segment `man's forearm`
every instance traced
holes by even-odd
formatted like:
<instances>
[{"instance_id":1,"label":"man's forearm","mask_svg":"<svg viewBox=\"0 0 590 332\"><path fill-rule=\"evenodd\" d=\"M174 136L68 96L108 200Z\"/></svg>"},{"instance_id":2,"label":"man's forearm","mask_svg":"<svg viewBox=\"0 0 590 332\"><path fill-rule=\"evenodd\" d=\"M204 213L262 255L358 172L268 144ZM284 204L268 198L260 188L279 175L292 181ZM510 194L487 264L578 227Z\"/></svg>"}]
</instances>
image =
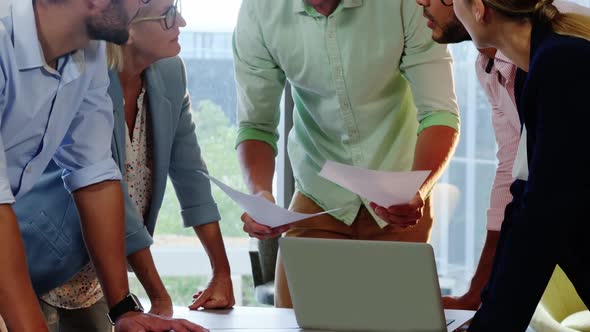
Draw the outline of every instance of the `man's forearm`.
<instances>
[{"instance_id":1,"label":"man's forearm","mask_svg":"<svg viewBox=\"0 0 590 332\"><path fill-rule=\"evenodd\" d=\"M82 188L73 193L80 216L85 242L94 265L109 307L113 306L123 299L129 291L126 267L125 246L125 219L123 197L120 181L107 181Z\"/></svg>"},{"instance_id":2,"label":"man's forearm","mask_svg":"<svg viewBox=\"0 0 590 332\"><path fill-rule=\"evenodd\" d=\"M41 313L36 295L33 290L27 268L23 244L16 217L10 205L3 203L0 207L0 265L2 268L2 273L0 273L0 314L4 319L9 331L48 331Z\"/></svg>"},{"instance_id":3,"label":"man's forearm","mask_svg":"<svg viewBox=\"0 0 590 332\"><path fill-rule=\"evenodd\" d=\"M140 250L128 256L127 259L135 274L141 283L150 299L165 298L170 298L157 270L149 247Z\"/></svg>"},{"instance_id":4,"label":"man's forearm","mask_svg":"<svg viewBox=\"0 0 590 332\"><path fill-rule=\"evenodd\" d=\"M271 146L264 142L256 140L248 140L239 144L237 149L239 161L247 188L250 193L257 193L263 191L272 192L272 184L275 168L275 162L274 151Z\"/></svg>"},{"instance_id":5,"label":"man's forearm","mask_svg":"<svg viewBox=\"0 0 590 332\"><path fill-rule=\"evenodd\" d=\"M480 303L480 295L482 291L489 279L493 265L496 249L500 236L500 232L496 231L488 231L485 242L476 271L473 277L468 291L466 295L475 299Z\"/></svg>"},{"instance_id":6,"label":"man's forearm","mask_svg":"<svg viewBox=\"0 0 590 332\"><path fill-rule=\"evenodd\" d=\"M214 222L195 227L194 229L205 249L209 257L213 273L213 275L230 275L230 268L222 237L221 231L218 222Z\"/></svg>"},{"instance_id":7,"label":"man's forearm","mask_svg":"<svg viewBox=\"0 0 590 332\"><path fill-rule=\"evenodd\" d=\"M416 144L414 160L413 166L413 170L431 170L430 174L420 189L423 198L429 195L434 185L444 171L453 154L458 141L459 133L454 129L447 126L432 126L423 130L419 136Z\"/></svg>"}]
</instances>

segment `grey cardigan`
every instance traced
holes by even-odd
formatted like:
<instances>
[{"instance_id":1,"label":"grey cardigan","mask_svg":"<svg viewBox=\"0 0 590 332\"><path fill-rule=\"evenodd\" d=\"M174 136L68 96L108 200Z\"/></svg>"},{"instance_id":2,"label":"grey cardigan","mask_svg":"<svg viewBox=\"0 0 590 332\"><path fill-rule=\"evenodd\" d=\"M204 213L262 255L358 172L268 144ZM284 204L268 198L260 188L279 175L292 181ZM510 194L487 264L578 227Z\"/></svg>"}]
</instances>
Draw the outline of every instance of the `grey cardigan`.
<instances>
[{"instance_id":1,"label":"grey cardigan","mask_svg":"<svg viewBox=\"0 0 590 332\"><path fill-rule=\"evenodd\" d=\"M145 72L148 101L148 112L151 120L153 140L153 177L152 196L148 216L140 216L127 192L127 185L122 182L125 199L126 231L126 251L128 255L150 246L166 187L168 175L174 187L181 207L181 215L185 227L192 227L220 220L218 209L212 197L209 180L197 171L206 171L206 166L202 158L195 131L195 124L192 119L190 100L186 85L186 75L184 65L179 57L163 59L149 67ZM66 282L89 261L81 233L79 216L71 195L65 190L61 177L61 169L52 161L37 185L14 205L25 244L29 272L36 292L41 294ZM122 88L116 72L110 72L111 83L108 92L112 99L115 118L112 145L113 158L123 174L125 157L125 119Z\"/></svg>"}]
</instances>

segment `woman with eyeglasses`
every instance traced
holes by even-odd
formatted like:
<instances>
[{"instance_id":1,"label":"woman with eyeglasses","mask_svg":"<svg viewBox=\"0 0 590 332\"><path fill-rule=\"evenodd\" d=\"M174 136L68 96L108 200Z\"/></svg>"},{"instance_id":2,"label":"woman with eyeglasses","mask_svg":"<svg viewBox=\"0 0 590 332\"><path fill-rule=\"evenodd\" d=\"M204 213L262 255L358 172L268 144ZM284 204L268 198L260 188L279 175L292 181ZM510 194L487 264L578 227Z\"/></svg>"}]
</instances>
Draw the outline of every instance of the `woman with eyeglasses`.
<instances>
[{"instance_id":1,"label":"woman with eyeglasses","mask_svg":"<svg viewBox=\"0 0 590 332\"><path fill-rule=\"evenodd\" d=\"M113 157L121 169L123 177L122 185L126 196L126 242L129 264L142 284L151 302L150 313L172 317L172 302L157 272L145 237L137 235L146 230L153 235L169 175L178 198L184 226L193 228L209 256L213 276L205 290L194 294L191 309L206 308L229 308L235 305L230 269L218 223L220 216L212 196L209 180L198 171L207 172L196 137L184 65L179 56L179 28L187 25L180 13L180 2L171 0L150 0L148 5L140 9L129 27L130 38L125 46L107 45L107 55L111 68L109 93L113 102L115 120L112 147ZM41 296L41 303L52 332L66 332L83 331L110 332L112 328L106 314L108 310L92 265L88 264L65 284ZM57 180L61 172L54 172ZM79 223L76 219L65 221Z\"/></svg>"},{"instance_id":2,"label":"woman with eyeglasses","mask_svg":"<svg viewBox=\"0 0 590 332\"><path fill-rule=\"evenodd\" d=\"M138 209L149 232L153 235L168 176L172 183L179 201L184 226L193 228L208 254L213 271L213 276L206 289L193 295L194 299L190 309L207 308L230 308L235 304L229 266L218 222L220 218L216 204L212 198L210 182L201 172L208 172L202 158L191 114L191 103L187 88L186 72L183 61L178 56L180 49L178 38L180 33L179 28L187 25L180 11L180 0L152 0L148 5L140 9L129 29L130 37L128 43L123 46L112 44L107 45L107 57L112 70L110 74L111 84L109 92L114 104L115 122L113 145L117 147L120 165L124 168L123 174L133 206L128 208ZM146 290L150 295L150 284L140 279Z\"/></svg>"},{"instance_id":3,"label":"woman with eyeglasses","mask_svg":"<svg viewBox=\"0 0 590 332\"><path fill-rule=\"evenodd\" d=\"M586 175L590 162L590 155L586 150L590 143L587 127L590 122L590 103L587 98L590 91L590 17L577 14L560 13L551 0L454 0L454 9L478 48L497 48L523 71L517 77L515 93L519 114L524 123L513 174L517 179L511 187L513 201L507 207L490 279L482 295L482 303L468 331L525 331L556 265L560 266L572 282L586 306L590 306L590 222L584 206L588 205L590 180Z\"/></svg>"}]
</instances>

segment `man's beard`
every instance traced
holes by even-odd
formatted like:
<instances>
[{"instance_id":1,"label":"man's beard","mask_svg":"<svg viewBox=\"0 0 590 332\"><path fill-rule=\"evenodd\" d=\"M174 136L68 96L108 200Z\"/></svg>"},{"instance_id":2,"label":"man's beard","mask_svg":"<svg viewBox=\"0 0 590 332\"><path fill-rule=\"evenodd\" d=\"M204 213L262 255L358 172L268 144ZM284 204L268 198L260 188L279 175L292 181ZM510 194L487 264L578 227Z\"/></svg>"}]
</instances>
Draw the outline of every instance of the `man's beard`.
<instances>
[{"instance_id":1,"label":"man's beard","mask_svg":"<svg viewBox=\"0 0 590 332\"><path fill-rule=\"evenodd\" d=\"M446 44L452 44L459 43L464 41L471 40L471 37L461 22L456 18L443 27L441 26L442 33L436 38L433 34L433 38L437 43Z\"/></svg>"},{"instance_id":2,"label":"man's beard","mask_svg":"<svg viewBox=\"0 0 590 332\"><path fill-rule=\"evenodd\" d=\"M102 40L120 45L122 45L126 43L129 37L128 27L130 19L123 6L121 1L112 0L109 6L104 10L102 15L98 17L92 17L88 18L86 25L88 35L91 40Z\"/></svg>"}]
</instances>

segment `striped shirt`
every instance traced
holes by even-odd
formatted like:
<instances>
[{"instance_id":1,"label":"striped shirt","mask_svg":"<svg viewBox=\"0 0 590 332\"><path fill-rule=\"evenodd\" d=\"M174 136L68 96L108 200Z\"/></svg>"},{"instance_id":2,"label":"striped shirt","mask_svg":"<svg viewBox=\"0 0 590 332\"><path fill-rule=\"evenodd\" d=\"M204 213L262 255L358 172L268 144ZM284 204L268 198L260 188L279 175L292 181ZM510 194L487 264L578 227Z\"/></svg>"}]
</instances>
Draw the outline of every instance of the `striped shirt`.
<instances>
[{"instance_id":1,"label":"striped shirt","mask_svg":"<svg viewBox=\"0 0 590 332\"><path fill-rule=\"evenodd\" d=\"M476 73L490 103L492 111L492 122L498 149L497 153L498 165L490 197L490 203L487 213L487 229L493 231L499 231L503 220L505 207L512 199L509 188L513 181L512 170L519 142L521 127L514 95L514 90L517 67L499 51L493 60L481 52L476 62Z\"/></svg>"}]
</instances>

